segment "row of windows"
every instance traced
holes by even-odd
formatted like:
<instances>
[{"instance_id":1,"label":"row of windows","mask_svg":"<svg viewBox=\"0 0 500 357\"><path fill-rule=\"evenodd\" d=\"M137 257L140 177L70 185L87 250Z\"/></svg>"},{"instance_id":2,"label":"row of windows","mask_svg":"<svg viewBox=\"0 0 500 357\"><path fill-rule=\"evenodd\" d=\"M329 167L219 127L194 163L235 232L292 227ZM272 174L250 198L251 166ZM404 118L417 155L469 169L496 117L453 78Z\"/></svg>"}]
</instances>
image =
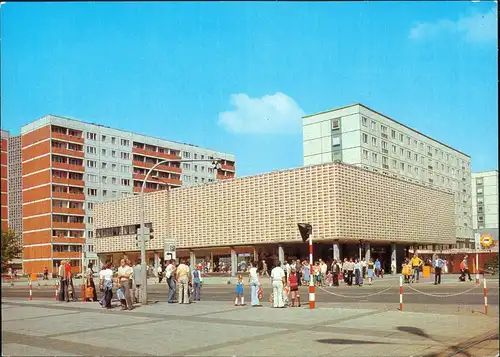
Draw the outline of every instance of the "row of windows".
<instances>
[{"instance_id":1,"label":"row of windows","mask_svg":"<svg viewBox=\"0 0 500 357\"><path fill-rule=\"evenodd\" d=\"M452 165L457 166L461 166L468 169L469 165L468 161L454 157L448 153L445 154L442 150L435 148L427 144L427 156L433 156L438 157L442 160L446 160L446 162ZM409 147L418 148L420 151L425 152L425 144L416 140L411 138L410 136L399 133L394 129L390 129L390 136L392 140L399 140L400 143L405 144ZM387 139L389 138L388 131L389 131L387 126L380 124L373 120L371 120L371 125L370 127L372 131L377 131L380 126L381 137ZM368 118L363 116L362 119L362 124L364 127L368 127Z\"/></svg>"},{"instance_id":2,"label":"row of windows","mask_svg":"<svg viewBox=\"0 0 500 357\"><path fill-rule=\"evenodd\" d=\"M99 136L95 133L91 132L87 132L86 138L89 140L97 141L98 137ZM120 145L123 146L129 147L130 145L130 140L124 139L120 139ZM117 142L117 138L112 136L110 139L111 144L115 145ZM101 142L107 142L108 140L107 136L105 135L101 135Z\"/></svg>"},{"instance_id":3,"label":"row of windows","mask_svg":"<svg viewBox=\"0 0 500 357\"><path fill-rule=\"evenodd\" d=\"M114 190L110 192L109 190L105 189L103 189L102 192L102 197L108 197L117 198L118 196L118 191L114 191ZM87 190L87 194L88 196L97 197L98 195L98 189L92 188L88 188ZM121 192L121 197L126 197L130 195L130 193L128 192ZM93 209L93 204L92 207Z\"/></svg>"},{"instance_id":4,"label":"row of windows","mask_svg":"<svg viewBox=\"0 0 500 357\"><path fill-rule=\"evenodd\" d=\"M123 235L130 235L137 234L138 228L139 230L140 225L126 225L128 226L123 226L113 227L98 229L96 231L96 237L107 237ZM145 227L149 228L151 233L155 232L153 230L152 223L147 223L146 222Z\"/></svg>"},{"instance_id":5,"label":"row of windows","mask_svg":"<svg viewBox=\"0 0 500 357\"><path fill-rule=\"evenodd\" d=\"M118 177L110 177L110 180L108 180L108 176L101 176L101 183L106 184L110 183L115 185L118 181ZM99 183L99 176L97 175L91 174L87 174L87 182L98 183ZM124 178L120 179L120 182L122 186L130 186L131 184L130 179L122 179Z\"/></svg>"},{"instance_id":6,"label":"row of windows","mask_svg":"<svg viewBox=\"0 0 500 357\"><path fill-rule=\"evenodd\" d=\"M110 167L112 172L117 172L118 168L118 165L113 163L112 162L110 166L107 162L101 162L101 166L99 167L103 170L107 170ZM86 164L88 168L97 168L98 166L97 161L95 160L87 160ZM122 173L130 173L130 171L131 167L127 165L120 165L120 169Z\"/></svg>"},{"instance_id":7,"label":"row of windows","mask_svg":"<svg viewBox=\"0 0 500 357\"><path fill-rule=\"evenodd\" d=\"M187 175L183 175L182 177L182 181L185 182L191 182L192 177ZM214 182L214 179L209 179L201 178L201 183L212 182ZM196 183L200 182L199 178L195 176L193 179L194 182Z\"/></svg>"},{"instance_id":8,"label":"row of windows","mask_svg":"<svg viewBox=\"0 0 500 357\"><path fill-rule=\"evenodd\" d=\"M444 172L449 173L453 176L458 175L456 176L466 175L466 170L462 170L454 168L439 162L430 158L425 159L425 156L413 152L400 147L399 148L395 145L391 143L391 150L392 154L397 155L399 154L400 157L420 163L421 165L425 165L427 163L429 169L434 169L439 170L444 173ZM382 152L388 154L389 152L388 145L387 141L381 140ZM371 145L378 148L378 138L371 136ZM364 133L362 135L362 140L364 144L368 144L368 135Z\"/></svg>"},{"instance_id":9,"label":"row of windows","mask_svg":"<svg viewBox=\"0 0 500 357\"><path fill-rule=\"evenodd\" d=\"M101 148L101 156L107 157L109 153L111 158L117 158L117 151L115 150L109 150L105 148ZM93 146L87 146L87 154L92 155L97 155L97 148ZM126 152L120 152L120 159L125 160L130 160L130 153Z\"/></svg>"},{"instance_id":10,"label":"row of windows","mask_svg":"<svg viewBox=\"0 0 500 357\"><path fill-rule=\"evenodd\" d=\"M187 170L191 170L191 168L192 168L194 172L202 172L202 173L206 171L210 174L212 174L214 173L214 169L210 167L206 168L205 166L201 166L194 164L196 165L192 165L189 163L183 163L183 169Z\"/></svg>"}]
</instances>

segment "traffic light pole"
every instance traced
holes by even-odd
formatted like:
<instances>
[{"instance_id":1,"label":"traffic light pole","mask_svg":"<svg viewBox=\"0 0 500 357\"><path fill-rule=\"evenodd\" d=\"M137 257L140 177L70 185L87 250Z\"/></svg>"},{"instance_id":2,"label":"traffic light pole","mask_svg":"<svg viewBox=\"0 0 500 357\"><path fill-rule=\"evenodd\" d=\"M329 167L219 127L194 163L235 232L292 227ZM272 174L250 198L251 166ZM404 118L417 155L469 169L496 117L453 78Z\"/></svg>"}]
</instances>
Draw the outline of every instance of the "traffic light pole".
<instances>
[{"instance_id":1,"label":"traffic light pole","mask_svg":"<svg viewBox=\"0 0 500 357\"><path fill-rule=\"evenodd\" d=\"M313 248L312 233L309 237L309 251L310 269L309 290L309 308L314 310L315 306L315 287L314 283L313 264Z\"/></svg>"},{"instance_id":2,"label":"traffic light pole","mask_svg":"<svg viewBox=\"0 0 500 357\"><path fill-rule=\"evenodd\" d=\"M143 180L140 193L140 233L139 231L141 254L141 271L142 275L141 280L141 304L145 305L148 303L147 294L147 265L146 246L145 223L145 215L144 192L145 187L148 179L152 171L158 167L159 165L171 162L214 162L217 169L220 159L210 159L208 160L164 160L160 161L150 168Z\"/></svg>"}]
</instances>

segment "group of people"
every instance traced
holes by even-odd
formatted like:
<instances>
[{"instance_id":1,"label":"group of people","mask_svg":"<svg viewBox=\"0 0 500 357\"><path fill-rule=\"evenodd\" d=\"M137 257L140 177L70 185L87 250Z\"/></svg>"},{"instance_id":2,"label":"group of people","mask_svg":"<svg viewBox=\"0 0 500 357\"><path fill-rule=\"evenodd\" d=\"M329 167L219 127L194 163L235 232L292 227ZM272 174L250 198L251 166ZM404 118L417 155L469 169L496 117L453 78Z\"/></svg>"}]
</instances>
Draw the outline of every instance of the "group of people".
<instances>
[{"instance_id":1,"label":"group of people","mask_svg":"<svg viewBox=\"0 0 500 357\"><path fill-rule=\"evenodd\" d=\"M58 300L67 302L72 301L76 301L75 291L73 281L73 275L71 271L71 265L69 261L65 261L63 260L59 266L58 270L59 282L59 287Z\"/></svg>"}]
</instances>

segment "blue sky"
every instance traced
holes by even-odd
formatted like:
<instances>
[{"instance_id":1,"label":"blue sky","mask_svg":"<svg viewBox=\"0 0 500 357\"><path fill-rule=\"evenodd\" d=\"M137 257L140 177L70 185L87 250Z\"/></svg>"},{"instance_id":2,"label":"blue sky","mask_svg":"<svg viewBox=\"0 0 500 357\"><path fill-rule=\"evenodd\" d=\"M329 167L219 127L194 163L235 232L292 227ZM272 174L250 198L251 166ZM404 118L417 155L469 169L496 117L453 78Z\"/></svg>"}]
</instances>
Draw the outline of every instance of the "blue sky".
<instances>
[{"instance_id":1,"label":"blue sky","mask_svg":"<svg viewBox=\"0 0 500 357\"><path fill-rule=\"evenodd\" d=\"M358 102L362 103L472 156L473 171L496 169L498 161L498 127L497 8L494 2L336 3L216 3L7 3L1 7L2 53L2 127L18 134L20 126L50 113L233 153L237 156L239 176L302 165L302 139L299 116Z\"/></svg>"}]
</instances>

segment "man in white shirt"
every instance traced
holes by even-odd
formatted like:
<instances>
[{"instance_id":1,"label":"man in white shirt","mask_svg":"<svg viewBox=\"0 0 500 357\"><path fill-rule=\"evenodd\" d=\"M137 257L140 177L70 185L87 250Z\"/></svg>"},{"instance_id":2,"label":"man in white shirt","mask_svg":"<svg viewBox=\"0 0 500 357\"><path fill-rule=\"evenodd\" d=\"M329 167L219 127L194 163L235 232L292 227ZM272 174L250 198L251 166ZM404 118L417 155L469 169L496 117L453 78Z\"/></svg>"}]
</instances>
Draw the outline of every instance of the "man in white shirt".
<instances>
[{"instance_id":1,"label":"man in white shirt","mask_svg":"<svg viewBox=\"0 0 500 357\"><path fill-rule=\"evenodd\" d=\"M281 262L278 262L277 266L271 271L271 275L273 290L273 308L284 308L283 293L283 284L285 277L285 272L281 266Z\"/></svg>"},{"instance_id":2,"label":"man in white shirt","mask_svg":"<svg viewBox=\"0 0 500 357\"><path fill-rule=\"evenodd\" d=\"M118 280L125 296L126 305L122 306L122 310L127 310L125 309L132 310L133 308L133 304L130 292L132 286L132 282L131 278L133 274L133 270L127 263L125 259L120 260L120 266L118 269Z\"/></svg>"},{"instance_id":3,"label":"man in white shirt","mask_svg":"<svg viewBox=\"0 0 500 357\"><path fill-rule=\"evenodd\" d=\"M250 263L249 274L249 283L251 287L251 306L253 307L257 307L261 306L259 301L258 294L259 285L260 285L258 272L257 267L256 268L257 263Z\"/></svg>"},{"instance_id":4,"label":"man in white shirt","mask_svg":"<svg viewBox=\"0 0 500 357\"><path fill-rule=\"evenodd\" d=\"M175 294L176 290L175 277L175 262L174 260L170 260L170 261L166 268L165 273L167 283L169 287L168 303L173 303L174 301Z\"/></svg>"},{"instance_id":5,"label":"man in white shirt","mask_svg":"<svg viewBox=\"0 0 500 357\"><path fill-rule=\"evenodd\" d=\"M189 290L190 271L189 267L186 265L184 259L179 265L176 270L176 279L178 283L179 290L178 291L178 303L183 304L190 304L189 297L189 293L188 288Z\"/></svg>"},{"instance_id":6,"label":"man in white shirt","mask_svg":"<svg viewBox=\"0 0 500 357\"><path fill-rule=\"evenodd\" d=\"M326 263L321 259L320 260L320 281L319 281L321 286L325 286L326 275L327 273L328 267Z\"/></svg>"}]
</instances>

